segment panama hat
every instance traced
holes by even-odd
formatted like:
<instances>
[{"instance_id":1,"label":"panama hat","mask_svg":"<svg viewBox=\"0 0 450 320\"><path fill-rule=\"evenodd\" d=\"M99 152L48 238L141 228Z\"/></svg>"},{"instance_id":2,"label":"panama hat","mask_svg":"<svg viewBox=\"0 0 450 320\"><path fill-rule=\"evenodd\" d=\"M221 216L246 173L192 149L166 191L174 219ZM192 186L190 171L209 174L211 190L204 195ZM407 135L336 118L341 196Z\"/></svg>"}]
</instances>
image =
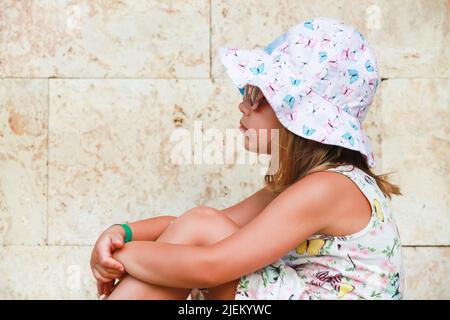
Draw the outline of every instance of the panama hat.
<instances>
[{"instance_id":1,"label":"panama hat","mask_svg":"<svg viewBox=\"0 0 450 320\"><path fill-rule=\"evenodd\" d=\"M375 166L375 161L368 136L361 125L373 100L379 81L377 60L365 37L354 27L330 18L316 17L293 26L263 49L255 49L249 50L233 48L219 48L219 56L229 77L242 93L246 84L257 86L263 93L282 125L294 134L326 144L335 145L358 151L362 154L371 168Z\"/></svg>"}]
</instances>

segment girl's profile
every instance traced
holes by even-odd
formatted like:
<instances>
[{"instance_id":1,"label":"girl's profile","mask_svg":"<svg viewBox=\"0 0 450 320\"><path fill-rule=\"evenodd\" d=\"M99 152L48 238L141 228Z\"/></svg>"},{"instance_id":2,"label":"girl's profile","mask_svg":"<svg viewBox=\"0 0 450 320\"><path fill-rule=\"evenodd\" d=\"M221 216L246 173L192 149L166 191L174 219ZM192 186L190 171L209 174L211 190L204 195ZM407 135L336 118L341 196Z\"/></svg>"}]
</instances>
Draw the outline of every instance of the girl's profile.
<instances>
[{"instance_id":1,"label":"girl's profile","mask_svg":"<svg viewBox=\"0 0 450 320\"><path fill-rule=\"evenodd\" d=\"M377 60L365 37L355 28L333 19L317 17L294 25L263 49L244 50L233 48L220 48L219 55L228 75L243 97L237 111L241 113L239 127L245 137L244 146L250 152L270 154L272 158L268 172L264 177L264 187L235 205L221 210L204 206L194 207L177 217L166 215L109 227L99 237L91 254L91 268L97 283L98 293L109 299L183 299L200 290L205 299L248 300L284 299L288 300L343 299L402 299L404 287L403 266L399 231L388 201L392 195L401 195L400 188L388 182L386 174L376 175L372 170L376 164L369 138L362 125L377 90L379 79Z\"/></svg>"}]
</instances>

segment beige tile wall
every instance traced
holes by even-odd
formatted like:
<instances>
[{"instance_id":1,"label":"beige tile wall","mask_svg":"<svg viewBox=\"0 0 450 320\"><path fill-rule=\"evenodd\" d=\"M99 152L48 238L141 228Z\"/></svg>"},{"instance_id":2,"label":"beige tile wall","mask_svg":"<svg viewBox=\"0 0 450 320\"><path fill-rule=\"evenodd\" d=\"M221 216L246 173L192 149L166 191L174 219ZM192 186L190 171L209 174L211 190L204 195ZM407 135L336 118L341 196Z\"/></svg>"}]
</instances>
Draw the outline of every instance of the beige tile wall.
<instances>
[{"instance_id":1,"label":"beige tile wall","mask_svg":"<svg viewBox=\"0 0 450 320\"><path fill-rule=\"evenodd\" d=\"M444 0L404 0L244 1L233 0L163 1L7 1L0 2L0 245L0 299L96 299L96 291L88 263L91 248L99 232L113 222L134 220L164 214L178 215L197 204L222 208L234 204L262 186L260 164L202 164L178 165L170 162L170 137L175 129L184 128L192 132L198 120L205 129L215 128L224 133L227 128L236 128L240 117L238 110L239 94L225 75L216 51L223 46L247 48L262 47L293 24L313 16L331 16L355 25L369 40L377 53L383 80L365 123L373 144L377 161L376 173L395 171L391 180L400 185L404 196L393 198L392 204L402 237L406 274L406 299L450 299L449 178L449 44L448 2Z\"/></svg>"}]
</instances>

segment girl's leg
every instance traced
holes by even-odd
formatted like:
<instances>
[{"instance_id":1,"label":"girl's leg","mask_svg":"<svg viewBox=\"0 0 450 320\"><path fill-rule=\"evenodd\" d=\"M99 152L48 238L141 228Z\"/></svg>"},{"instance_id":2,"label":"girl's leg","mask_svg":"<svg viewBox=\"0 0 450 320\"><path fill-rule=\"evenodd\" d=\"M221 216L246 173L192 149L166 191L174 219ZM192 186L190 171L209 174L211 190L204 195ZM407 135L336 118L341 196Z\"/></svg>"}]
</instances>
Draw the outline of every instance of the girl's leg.
<instances>
[{"instance_id":1,"label":"girl's leg","mask_svg":"<svg viewBox=\"0 0 450 320\"><path fill-rule=\"evenodd\" d=\"M123 278L117 286L107 298L109 300L180 300L186 300L186 299L190 293L191 289L183 288L175 288L151 284L139 280L127 274Z\"/></svg>"},{"instance_id":2,"label":"girl's leg","mask_svg":"<svg viewBox=\"0 0 450 320\"><path fill-rule=\"evenodd\" d=\"M213 208L202 207L192 209L188 211L172 221L171 223L156 241L172 243L184 244L205 245L215 243L229 236L240 228L233 221ZM149 299L160 300L167 299L171 300L176 299L180 300L185 299L189 296L191 289L166 287L143 282L127 274L120 282L107 299ZM208 299L234 299L234 296L238 280L236 280L213 288L209 288L205 298Z\"/></svg>"},{"instance_id":3,"label":"girl's leg","mask_svg":"<svg viewBox=\"0 0 450 320\"><path fill-rule=\"evenodd\" d=\"M175 239L176 243L185 243L200 245L207 245L215 243L229 236L233 233L239 230L239 226L224 214L213 208L205 207L200 210L188 211L178 218L172 221L172 228L159 237L169 242ZM234 300L239 279L214 287L208 288L206 292L202 291L206 300ZM185 242L185 237L191 240L189 242Z\"/></svg>"},{"instance_id":4,"label":"girl's leg","mask_svg":"<svg viewBox=\"0 0 450 320\"><path fill-rule=\"evenodd\" d=\"M157 300L186 300L192 290L189 288L177 288L157 285L141 281L128 274L126 274L120 281L111 293L107 298L109 300L124 300L128 299L133 300L142 300L146 299ZM156 241L159 241L173 243L183 243L178 241L172 241L178 239L171 239L167 237L164 239L161 238L171 225L170 224ZM189 240L186 236L185 241Z\"/></svg>"}]
</instances>

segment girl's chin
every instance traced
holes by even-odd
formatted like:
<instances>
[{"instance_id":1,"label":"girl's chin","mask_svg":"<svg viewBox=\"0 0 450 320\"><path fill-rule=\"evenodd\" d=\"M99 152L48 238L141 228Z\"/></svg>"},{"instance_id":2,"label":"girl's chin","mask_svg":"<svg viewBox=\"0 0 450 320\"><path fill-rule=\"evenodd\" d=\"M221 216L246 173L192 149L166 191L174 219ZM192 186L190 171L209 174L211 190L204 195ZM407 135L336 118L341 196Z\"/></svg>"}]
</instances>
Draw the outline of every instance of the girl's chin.
<instances>
[{"instance_id":1,"label":"girl's chin","mask_svg":"<svg viewBox=\"0 0 450 320\"><path fill-rule=\"evenodd\" d=\"M271 154L270 148L269 146L265 148L263 153L261 149L260 151L259 148L253 149L250 148L248 140L246 138L245 144L244 142L244 147L247 151L252 152L254 152L260 154Z\"/></svg>"}]
</instances>

